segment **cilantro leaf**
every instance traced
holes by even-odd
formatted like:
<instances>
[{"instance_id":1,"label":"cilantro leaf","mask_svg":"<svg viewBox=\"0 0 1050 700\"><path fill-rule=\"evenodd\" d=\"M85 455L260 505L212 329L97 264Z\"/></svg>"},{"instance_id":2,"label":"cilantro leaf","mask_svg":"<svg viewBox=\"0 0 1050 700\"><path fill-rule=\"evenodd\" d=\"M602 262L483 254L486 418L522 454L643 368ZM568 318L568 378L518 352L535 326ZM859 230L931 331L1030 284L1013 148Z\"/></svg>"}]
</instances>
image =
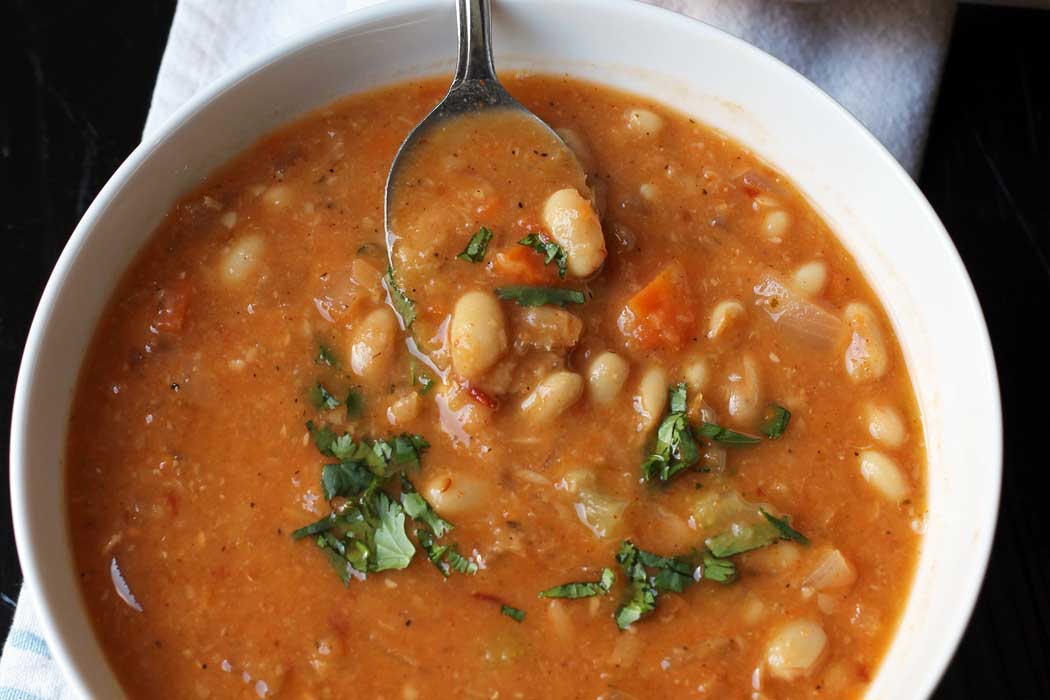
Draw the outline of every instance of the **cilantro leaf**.
<instances>
[{"instance_id":1,"label":"cilantro leaf","mask_svg":"<svg viewBox=\"0 0 1050 700\"><path fill-rule=\"evenodd\" d=\"M535 233L531 233L517 242L521 245L532 248L536 252L544 257L544 264L549 264L553 261L557 266L559 278L565 278L567 270L567 256L565 251L560 245L546 237Z\"/></svg>"},{"instance_id":2,"label":"cilantro leaf","mask_svg":"<svg viewBox=\"0 0 1050 700\"><path fill-rule=\"evenodd\" d=\"M380 492L376 495L375 506L379 519L379 524L375 532L375 551L376 555L374 572L392 569L404 569L409 565L416 550L405 531L405 514L400 504L392 500L384 493Z\"/></svg>"},{"instance_id":3,"label":"cilantro leaf","mask_svg":"<svg viewBox=\"0 0 1050 700\"><path fill-rule=\"evenodd\" d=\"M735 564L729 560L716 557L708 551L705 551L703 558L702 578L722 583L728 583L732 581L736 578L736 571Z\"/></svg>"},{"instance_id":4,"label":"cilantro leaf","mask_svg":"<svg viewBox=\"0 0 1050 700\"><path fill-rule=\"evenodd\" d=\"M364 402L363 396L360 391L354 388L350 388L344 401L346 409L346 415L348 420L353 420L360 417L363 414Z\"/></svg>"},{"instance_id":5,"label":"cilantro leaf","mask_svg":"<svg viewBox=\"0 0 1050 700\"><path fill-rule=\"evenodd\" d=\"M785 431L791 418L791 413L785 408L775 403L770 405L765 409L764 418L760 428L762 433L771 439L779 439Z\"/></svg>"},{"instance_id":6,"label":"cilantro leaf","mask_svg":"<svg viewBox=\"0 0 1050 700\"><path fill-rule=\"evenodd\" d=\"M449 548L445 556L445 560L452 570L462 574L473 575L477 573L478 569L478 565L458 552L454 545Z\"/></svg>"},{"instance_id":7,"label":"cilantro leaf","mask_svg":"<svg viewBox=\"0 0 1050 700\"><path fill-rule=\"evenodd\" d=\"M639 558L639 551L630 540L626 540L621 545L616 557L629 583L629 595L621 604L615 614L615 621L620 630L626 629L632 624L655 610L658 596L658 592L650 581L644 566Z\"/></svg>"},{"instance_id":8,"label":"cilantro leaf","mask_svg":"<svg viewBox=\"0 0 1050 700\"><path fill-rule=\"evenodd\" d=\"M440 517L429 504L415 489L412 483L407 478L402 478L402 484L401 503L406 513L415 520L425 523L435 538L439 538L454 529L453 525Z\"/></svg>"},{"instance_id":9,"label":"cilantro leaf","mask_svg":"<svg viewBox=\"0 0 1050 700\"><path fill-rule=\"evenodd\" d=\"M335 526L336 522L332 514L330 514L310 524L296 530L291 533L292 540L298 540L308 536L319 534L328 530Z\"/></svg>"},{"instance_id":10,"label":"cilantro leaf","mask_svg":"<svg viewBox=\"0 0 1050 700\"><path fill-rule=\"evenodd\" d=\"M419 392L421 395L425 395L433 388L436 383L427 373L420 373L416 380L419 385Z\"/></svg>"},{"instance_id":11,"label":"cilantro leaf","mask_svg":"<svg viewBox=\"0 0 1050 700\"><path fill-rule=\"evenodd\" d=\"M331 449L333 444L338 437L328 426L317 427L313 421L307 421L306 426L311 437L317 449L323 454L327 456L333 456Z\"/></svg>"},{"instance_id":12,"label":"cilantro leaf","mask_svg":"<svg viewBox=\"0 0 1050 700\"><path fill-rule=\"evenodd\" d=\"M416 317L416 309L414 303L398 285L394 277L393 268L388 266L385 281L390 298L391 304L399 316L406 329L410 328Z\"/></svg>"},{"instance_id":13,"label":"cilantro leaf","mask_svg":"<svg viewBox=\"0 0 1050 700\"><path fill-rule=\"evenodd\" d=\"M744 445L748 445L760 443L761 439L755 436L742 433L725 428L712 423L704 422L697 431L699 435L714 441L729 444Z\"/></svg>"},{"instance_id":14,"label":"cilantro leaf","mask_svg":"<svg viewBox=\"0 0 1050 700\"><path fill-rule=\"evenodd\" d=\"M669 481L679 473L697 464L700 458L700 449L694 437L685 412L687 404L687 391L685 383L680 383L670 388L668 402L670 411L658 427L655 444L651 453L642 463L642 480L647 481L657 480L663 482Z\"/></svg>"},{"instance_id":15,"label":"cilantro leaf","mask_svg":"<svg viewBox=\"0 0 1050 700\"><path fill-rule=\"evenodd\" d=\"M369 488L376 477L364 463L355 461L324 465L322 472L322 486L326 499L331 500L339 496L355 496L359 495Z\"/></svg>"},{"instance_id":16,"label":"cilantro leaf","mask_svg":"<svg viewBox=\"0 0 1050 700\"><path fill-rule=\"evenodd\" d=\"M525 610L518 609L508 605L504 604L501 607L501 614L509 617L520 623L522 622L526 614Z\"/></svg>"},{"instance_id":17,"label":"cilantro leaf","mask_svg":"<svg viewBox=\"0 0 1050 700\"><path fill-rule=\"evenodd\" d=\"M330 410L338 407L342 403L337 399L318 381L308 392L308 397L312 405L319 410Z\"/></svg>"},{"instance_id":18,"label":"cilantro leaf","mask_svg":"<svg viewBox=\"0 0 1050 700\"><path fill-rule=\"evenodd\" d=\"M315 364L333 367L338 367L338 360L336 355L330 348L323 344L320 344L318 354L315 360Z\"/></svg>"},{"instance_id":19,"label":"cilantro leaf","mask_svg":"<svg viewBox=\"0 0 1050 700\"><path fill-rule=\"evenodd\" d=\"M488 228L482 226L471 238L464 251L457 255L456 258L467 262L478 263L482 262L493 234Z\"/></svg>"},{"instance_id":20,"label":"cilantro leaf","mask_svg":"<svg viewBox=\"0 0 1050 700\"><path fill-rule=\"evenodd\" d=\"M809 545L811 541L807 537L793 528L789 523L788 518L779 518L771 514L764 509L760 507L759 511L767 521L775 527L779 534L780 539L795 541L805 545Z\"/></svg>"},{"instance_id":21,"label":"cilantro leaf","mask_svg":"<svg viewBox=\"0 0 1050 700\"><path fill-rule=\"evenodd\" d=\"M548 598L578 599L608 593L615 580L615 575L611 569L604 567L600 580L596 582L577 582L562 584L545 590L539 593L539 597Z\"/></svg>"},{"instance_id":22,"label":"cilantro leaf","mask_svg":"<svg viewBox=\"0 0 1050 700\"><path fill-rule=\"evenodd\" d=\"M564 288L517 285L497 288L496 293L500 299L515 301L521 306L532 307L547 305L555 305L564 307L570 304L583 304L586 300L584 294L580 291Z\"/></svg>"},{"instance_id":23,"label":"cilantro leaf","mask_svg":"<svg viewBox=\"0 0 1050 700\"><path fill-rule=\"evenodd\" d=\"M426 530L417 528L416 535L428 558L441 573L444 577L448 577L451 566L443 560L446 553L450 550L450 545L440 545L436 544L433 534Z\"/></svg>"}]
</instances>

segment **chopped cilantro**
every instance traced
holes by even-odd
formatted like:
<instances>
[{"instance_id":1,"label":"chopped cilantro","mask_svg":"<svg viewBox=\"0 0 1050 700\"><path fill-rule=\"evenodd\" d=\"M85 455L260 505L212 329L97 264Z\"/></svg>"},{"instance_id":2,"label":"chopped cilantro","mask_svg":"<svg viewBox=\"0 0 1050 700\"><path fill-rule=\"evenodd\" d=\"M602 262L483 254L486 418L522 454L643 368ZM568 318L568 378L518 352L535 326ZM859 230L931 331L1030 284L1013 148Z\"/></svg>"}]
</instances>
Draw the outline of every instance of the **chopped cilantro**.
<instances>
[{"instance_id":1,"label":"chopped cilantro","mask_svg":"<svg viewBox=\"0 0 1050 700\"><path fill-rule=\"evenodd\" d=\"M707 551L703 554L703 563L702 572L703 578L714 581L724 583L728 583L734 580L736 576L736 569L734 563L730 560L717 557Z\"/></svg>"},{"instance_id":2,"label":"chopped cilantro","mask_svg":"<svg viewBox=\"0 0 1050 700\"><path fill-rule=\"evenodd\" d=\"M457 255L456 258L467 262L478 263L482 262L493 234L488 228L482 226L471 238L464 251Z\"/></svg>"},{"instance_id":3,"label":"chopped cilantro","mask_svg":"<svg viewBox=\"0 0 1050 700\"><path fill-rule=\"evenodd\" d=\"M502 604L500 612L504 615L509 617L520 623L522 622L526 614L525 610L518 609L508 605Z\"/></svg>"},{"instance_id":4,"label":"chopped cilantro","mask_svg":"<svg viewBox=\"0 0 1050 700\"><path fill-rule=\"evenodd\" d=\"M674 476L698 463L700 458L700 449L692 434L686 413L687 391L685 383L679 383L669 389L669 413L662 421L657 431L656 440L652 451L642 464L642 480L669 482Z\"/></svg>"},{"instance_id":5,"label":"chopped cilantro","mask_svg":"<svg viewBox=\"0 0 1050 700\"><path fill-rule=\"evenodd\" d=\"M330 514L310 524L298 529L291 533L292 540L298 540L308 536L319 534L332 528L336 523L335 519Z\"/></svg>"},{"instance_id":6,"label":"chopped cilantro","mask_svg":"<svg viewBox=\"0 0 1050 700\"><path fill-rule=\"evenodd\" d=\"M392 500L384 493L380 492L376 497L376 508L380 522L374 534L376 558L374 572L392 569L404 569L409 565L416 550L405 531L405 514L400 504Z\"/></svg>"},{"instance_id":7,"label":"chopped cilantro","mask_svg":"<svg viewBox=\"0 0 1050 700\"><path fill-rule=\"evenodd\" d=\"M477 573L478 569L478 565L466 557L459 553L453 544L446 553L445 560L452 570L462 574L473 575Z\"/></svg>"},{"instance_id":8,"label":"chopped cilantro","mask_svg":"<svg viewBox=\"0 0 1050 700\"><path fill-rule=\"evenodd\" d=\"M315 360L315 364L333 367L338 367L338 360L334 352L330 348L323 344L319 344L318 354Z\"/></svg>"},{"instance_id":9,"label":"chopped cilantro","mask_svg":"<svg viewBox=\"0 0 1050 700\"><path fill-rule=\"evenodd\" d=\"M362 393L358 390L354 388L350 388L344 401L346 409L346 415L348 420L353 420L362 416L364 405L364 401Z\"/></svg>"},{"instance_id":10,"label":"chopped cilantro","mask_svg":"<svg viewBox=\"0 0 1050 700\"><path fill-rule=\"evenodd\" d=\"M629 584L629 595L621 604L615 614L615 620L618 627L622 630L626 629L632 624L655 610L658 592L651 582L644 566L640 560L639 551L628 539L622 543L616 557Z\"/></svg>"},{"instance_id":11,"label":"chopped cilantro","mask_svg":"<svg viewBox=\"0 0 1050 700\"><path fill-rule=\"evenodd\" d=\"M771 439L777 439L781 437L785 431L790 420L791 414L786 408L774 403L769 405L766 409L763 417L763 421L760 428L762 433Z\"/></svg>"},{"instance_id":12,"label":"chopped cilantro","mask_svg":"<svg viewBox=\"0 0 1050 700\"><path fill-rule=\"evenodd\" d=\"M765 519L775 527L779 534L781 539L795 541L805 545L810 544L810 540L804 535L793 528L789 523L788 518L779 518L769 513L763 508L758 509Z\"/></svg>"},{"instance_id":13,"label":"chopped cilantro","mask_svg":"<svg viewBox=\"0 0 1050 700\"><path fill-rule=\"evenodd\" d=\"M338 407L342 403L337 399L318 381L308 392L308 397L312 405L319 410L330 410Z\"/></svg>"},{"instance_id":14,"label":"chopped cilantro","mask_svg":"<svg viewBox=\"0 0 1050 700\"><path fill-rule=\"evenodd\" d=\"M583 304L586 300L584 294L579 291L565 288L530 286L508 286L495 289L499 299L515 301L522 306L531 307L547 305L555 305L564 307L570 304Z\"/></svg>"},{"instance_id":15,"label":"chopped cilantro","mask_svg":"<svg viewBox=\"0 0 1050 700\"><path fill-rule=\"evenodd\" d=\"M438 569L444 577L448 577L451 566L443 560L445 555L450 549L450 545L440 545L436 544L432 533L424 529L417 529L416 535L428 558Z\"/></svg>"},{"instance_id":16,"label":"chopped cilantro","mask_svg":"<svg viewBox=\"0 0 1050 700\"><path fill-rule=\"evenodd\" d=\"M394 277L393 268L388 267L385 279L386 286L389 293L391 304L399 316L405 328L410 328L416 317L416 309L414 303L398 285Z\"/></svg>"},{"instance_id":17,"label":"chopped cilantro","mask_svg":"<svg viewBox=\"0 0 1050 700\"><path fill-rule=\"evenodd\" d=\"M554 598L577 599L608 593L615 580L615 575L611 569L604 567L600 580L596 582L576 582L559 585L540 592L539 596L545 598Z\"/></svg>"},{"instance_id":18,"label":"chopped cilantro","mask_svg":"<svg viewBox=\"0 0 1050 700\"><path fill-rule=\"evenodd\" d=\"M430 505L415 489L412 483L406 478L402 477L402 485L401 502L406 513L415 520L423 522L427 526L434 537L439 538L443 536L455 527L437 515Z\"/></svg>"},{"instance_id":19,"label":"chopped cilantro","mask_svg":"<svg viewBox=\"0 0 1050 700\"><path fill-rule=\"evenodd\" d=\"M425 395L433 388L436 382L426 373L420 373L416 379L419 386L419 394Z\"/></svg>"},{"instance_id":20,"label":"chopped cilantro","mask_svg":"<svg viewBox=\"0 0 1050 700\"><path fill-rule=\"evenodd\" d=\"M376 477L363 462L351 461L325 465L322 470L322 486L326 499L331 500L339 496L350 497L359 495L368 489Z\"/></svg>"},{"instance_id":21,"label":"chopped cilantro","mask_svg":"<svg viewBox=\"0 0 1050 700\"><path fill-rule=\"evenodd\" d=\"M712 423L704 422L697 431L699 435L714 441L728 444L745 445L757 444L762 440L755 436L742 433L725 428Z\"/></svg>"},{"instance_id":22,"label":"chopped cilantro","mask_svg":"<svg viewBox=\"0 0 1050 700\"><path fill-rule=\"evenodd\" d=\"M553 261L557 266L559 277L565 278L567 270L567 256L565 251L560 245L546 237L535 233L530 233L524 238L518 241L519 244L531 248L544 257L544 264L549 264Z\"/></svg>"}]
</instances>

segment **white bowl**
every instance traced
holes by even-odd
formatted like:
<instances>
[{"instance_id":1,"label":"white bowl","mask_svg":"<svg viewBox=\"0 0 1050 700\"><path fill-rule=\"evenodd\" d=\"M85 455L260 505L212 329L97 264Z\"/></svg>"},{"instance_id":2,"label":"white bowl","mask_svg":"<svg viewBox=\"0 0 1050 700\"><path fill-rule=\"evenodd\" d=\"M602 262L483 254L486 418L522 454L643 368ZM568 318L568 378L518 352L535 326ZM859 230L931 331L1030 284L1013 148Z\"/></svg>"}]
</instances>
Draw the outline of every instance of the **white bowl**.
<instances>
[{"instance_id":1,"label":"white bowl","mask_svg":"<svg viewBox=\"0 0 1050 700\"><path fill-rule=\"evenodd\" d=\"M622 0L499 0L494 17L498 67L565 72L643 94L682 110L734 137L791 178L823 214L855 258L885 304L903 348L921 408L929 451L929 516L918 571L899 631L870 689L869 698L921 698L928 697L950 659L971 613L988 559L997 513L1001 472L1001 421L997 377L987 332L973 288L947 234L916 186L880 144L840 106L788 67L747 44L709 26L663 10ZM11 438L11 488L14 523L23 571L51 651L72 687L85 697L110 698L122 695L97 643L81 599L72 562L63 494L65 430L79 367L101 313L123 271L176 199L226 160L275 127L339 96L408 77L450 71L454 55L455 17L451 1L390 2L346 15L272 52L199 94L131 155L99 194L72 236L46 287L29 336L16 391Z\"/></svg>"}]
</instances>

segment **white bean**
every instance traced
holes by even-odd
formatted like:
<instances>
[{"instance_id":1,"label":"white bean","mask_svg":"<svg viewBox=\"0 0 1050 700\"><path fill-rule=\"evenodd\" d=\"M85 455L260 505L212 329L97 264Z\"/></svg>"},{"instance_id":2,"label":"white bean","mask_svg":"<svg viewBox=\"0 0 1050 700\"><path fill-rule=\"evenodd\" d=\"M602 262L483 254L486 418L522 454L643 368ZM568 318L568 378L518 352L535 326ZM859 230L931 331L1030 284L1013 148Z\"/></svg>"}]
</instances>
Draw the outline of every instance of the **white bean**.
<instances>
[{"instance_id":1,"label":"white bean","mask_svg":"<svg viewBox=\"0 0 1050 700\"><path fill-rule=\"evenodd\" d=\"M263 200L269 205L275 207L280 207L289 204L293 197L293 193L292 188L286 185L280 184L269 187L263 194Z\"/></svg>"},{"instance_id":2,"label":"white bean","mask_svg":"<svg viewBox=\"0 0 1050 700\"><path fill-rule=\"evenodd\" d=\"M634 410L642 417L639 426L640 430L646 430L656 424L661 418L668 399L668 382L666 374L662 368L654 366L646 370L639 383L637 392L633 399Z\"/></svg>"},{"instance_id":3,"label":"white bean","mask_svg":"<svg viewBox=\"0 0 1050 700\"><path fill-rule=\"evenodd\" d=\"M423 494L432 507L443 516L453 517L479 510L488 506L491 501L491 489L487 482L466 474L443 473L430 478L423 487Z\"/></svg>"},{"instance_id":4,"label":"white bean","mask_svg":"<svg viewBox=\"0 0 1050 700\"><path fill-rule=\"evenodd\" d=\"M828 275L827 265L823 261L815 260L800 266L795 272L792 278L792 286L794 290L804 297L811 298L818 296L826 286Z\"/></svg>"},{"instance_id":5,"label":"white bean","mask_svg":"<svg viewBox=\"0 0 1050 700\"><path fill-rule=\"evenodd\" d=\"M246 235L237 240L224 255L221 268L223 281L230 284L242 283L257 266L265 248L265 241L260 235Z\"/></svg>"},{"instance_id":6,"label":"white bean","mask_svg":"<svg viewBox=\"0 0 1050 700\"><path fill-rule=\"evenodd\" d=\"M653 136L660 132L664 125L664 121L662 117L654 112L641 108L631 108L626 111L625 116L628 129L646 136Z\"/></svg>"},{"instance_id":7,"label":"white bean","mask_svg":"<svg viewBox=\"0 0 1050 700\"><path fill-rule=\"evenodd\" d=\"M745 314L745 310L742 304L735 300L723 300L716 305L710 317L708 327L707 338L712 339L717 337L736 319L741 317Z\"/></svg>"},{"instance_id":8,"label":"white bean","mask_svg":"<svg viewBox=\"0 0 1050 700\"><path fill-rule=\"evenodd\" d=\"M802 619L790 622L779 629L766 648L766 663L771 675L779 679L789 681L807 676L815 669L823 656L827 646L828 639L821 625L814 621Z\"/></svg>"},{"instance_id":9,"label":"white bean","mask_svg":"<svg viewBox=\"0 0 1050 700\"><path fill-rule=\"evenodd\" d=\"M792 542L781 542L770 547L766 547L750 552L742 563L744 568L749 571L765 574L778 574L792 570L797 566L801 558L801 551L800 546Z\"/></svg>"},{"instance_id":10,"label":"white bean","mask_svg":"<svg viewBox=\"0 0 1050 700\"><path fill-rule=\"evenodd\" d=\"M533 422L547 422L556 418L577 401L583 393L583 381L579 374L563 370L554 372L542 380L524 400L521 405L522 412Z\"/></svg>"},{"instance_id":11,"label":"white bean","mask_svg":"<svg viewBox=\"0 0 1050 700\"><path fill-rule=\"evenodd\" d=\"M375 378L388 366L394 355L394 344L398 331L398 323L392 311L386 306L373 310L355 326L350 352L350 366L354 374L366 378Z\"/></svg>"},{"instance_id":12,"label":"white bean","mask_svg":"<svg viewBox=\"0 0 1050 700\"><path fill-rule=\"evenodd\" d=\"M706 388L709 377L709 371L708 364L705 358L701 357L697 357L689 360L682 371L689 390L692 394L701 394Z\"/></svg>"},{"instance_id":13,"label":"white bean","mask_svg":"<svg viewBox=\"0 0 1050 700\"><path fill-rule=\"evenodd\" d=\"M604 237L598 216L591 202L580 195L578 191L572 188L567 188L555 192L548 197L543 208L542 217L550 235L565 251L568 272L576 277L588 277L600 268L606 257L606 249Z\"/></svg>"},{"instance_id":14,"label":"white bean","mask_svg":"<svg viewBox=\"0 0 1050 700\"><path fill-rule=\"evenodd\" d=\"M411 391L394 401L388 406L386 413L387 419L390 424L394 426L403 426L418 417L422 407L422 401L419 394L415 391Z\"/></svg>"},{"instance_id":15,"label":"white bean","mask_svg":"<svg viewBox=\"0 0 1050 700\"><path fill-rule=\"evenodd\" d=\"M588 370L587 377L589 392L592 398L599 404L610 404L620 392L630 370L628 362L623 358L611 352L606 351L598 355L592 362Z\"/></svg>"},{"instance_id":16,"label":"white bean","mask_svg":"<svg viewBox=\"0 0 1050 700\"><path fill-rule=\"evenodd\" d=\"M851 332L851 337L844 356L845 366L848 376L855 382L873 381L883 377L889 369L890 358L877 317L872 309L865 304L855 302L847 305L844 315Z\"/></svg>"},{"instance_id":17,"label":"white bean","mask_svg":"<svg viewBox=\"0 0 1050 700\"><path fill-rule=\"evenodd\" d=\"M870 402L865 405L864 412L864 418L869 433L873 439L889 448L899 448L904 444L907 435L904 423L899 413L890 406L880 406Z\"/></svg>"},{"instance_id":18,"label":"white bean","mask_svg":"<svg viewBox=\"0 0 1050 700\"><path fill-rule=\"evenodd\" d=\"M762 229L765 236L769 241L780 242L787 231L790 223L790 216L784 211L779 209L775 209L766 214L763 220Z\"/></svg>"},{"instance_id":19,"label":"white bean","mask_svg":"<svg viewBox=\"0 0 1050 700\"><path fill-rule=\"evenodd\" d=\"M741 421L751 420L755 418L760 407L761 391L758 363L749 352L743 358L739 365L738 370L731 373L728 378L728 411L731 416Z\"/></svg>"},{"instance_id":20,"label":"white bean","mask_svg":"<svg viewBox=\"0 0 1050 700\"><path fill-rule=\"evenodd\" d=\"M457 373L469 380L478 379L497 362L507 349L508 343L505 318L498 300L492 293L483 291L471 291L460 297L454 308L449 332L452 363Z\"/></svg>"},{"instance_id":21,"label":"white bean","mask_svg":"<svg viewBox=\"0 0 1050 700\"><path fill-rule=\"evenodd\" d=\"M906 499L910 492L910 485L895 461L884 453L873 450L863 450L859 456L859 463L862 476L873 488L888 500L899 503Z\"/></svg>"}]
</instances>

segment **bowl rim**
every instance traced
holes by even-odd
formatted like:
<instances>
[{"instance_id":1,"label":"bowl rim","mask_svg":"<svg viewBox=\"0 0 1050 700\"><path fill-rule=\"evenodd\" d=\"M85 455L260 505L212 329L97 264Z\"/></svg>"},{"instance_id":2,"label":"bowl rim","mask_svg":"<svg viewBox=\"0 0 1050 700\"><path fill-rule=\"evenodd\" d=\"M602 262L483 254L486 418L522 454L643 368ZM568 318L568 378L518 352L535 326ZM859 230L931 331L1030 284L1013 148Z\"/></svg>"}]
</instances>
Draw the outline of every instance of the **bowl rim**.
<instances>
[{"instance_id":1,"label":"bowl rim","mask_svg":"<svg viewBox=\"0 0 1050 700\"><path fill-rule=\"evenodd\" d=\"M202 88L162 122L139 144L110 177L81 218L60 254L38 303L24 347L12 407L9 465L12 518L17 549L24 579L23 594L34 602L37 622L63 678L80 697L92 696L80 671L84 665L67 649L67 638L41 583L47 576L38 554L47 544L38 540L31 526L27 487L29 396L35 379L41 370L39 358L46 329L50 325L68 277L100 219L128 183L166 140L194 120L198 113L235 86L285 58L310 47L352 32L356 26L377 22L407 21L439 6L441 0L390 0L336 15L263 52ZM929 671L916 686L916 697L929 697L940 680L956 651L975 608L988 566L999 513L1003 470L1002 403L994 354L985 318L970 277L947 231L915 182L889 152L855 116L807 78L773 56L738 37L705 22L664 8L632 0L543 0L544 5L583 6L608 14L618 14L628 23L633 15L674 24L677 31L699 35L711 34L761 63L773 74L781 75L846 120L894 175L926 220L925 224L938 239L945 261L964 282L967 297L956 302L969 306L977 320L970 340L978 344L989 392L996 399L985 437L997 459L984 502L983 524L972 547L974 575L956 583L964 589L959 614L941 631L945 642L928 662ZM540 4L541 0L499 0L510 5Z\"/></svg>"}]
</instances>

